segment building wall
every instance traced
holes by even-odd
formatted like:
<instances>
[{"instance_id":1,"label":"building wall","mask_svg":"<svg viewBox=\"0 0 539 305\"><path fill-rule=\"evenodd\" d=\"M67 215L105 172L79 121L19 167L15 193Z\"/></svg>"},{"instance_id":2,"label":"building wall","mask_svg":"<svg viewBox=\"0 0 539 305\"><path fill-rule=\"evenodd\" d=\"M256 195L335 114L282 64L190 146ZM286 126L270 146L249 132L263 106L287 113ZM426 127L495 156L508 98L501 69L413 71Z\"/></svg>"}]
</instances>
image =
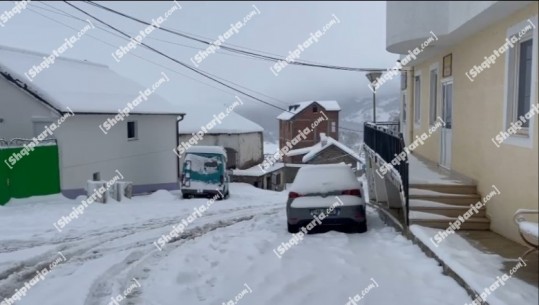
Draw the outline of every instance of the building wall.
<instances>
[{"instance_id":1,"label":"building wall","mask_svg":"<svg viewBox=\"0 0 539 305\"><path fill-rule=\"evenodd\" d=\"M106 135L97 127L109 117L105 115L78 115L72 118L68 118L56 132L61 156L62 188L66 190L85 188L86 180L91 179L93 172L100 172L103 180L112 179L116 174L116 169L129 181L134 181L134 192L145 192L160 189L175 189L179 188L177 176L177 157L172 151L176 146L176 115L163 115L159 116L149 115L131 115L128 120L137 120L138 140L127 140L127 120L115 125Z\"/></svg>"},{"instance_id":2,"label":"building wall","mask_svg":"<svg viewBox=\"0 0 539 305\"><path fill-rule=\"evenodd\" d=\"M280 191L284 190L285 186L285 172L284 168L271 172L269 172L261 176L249 176L231 175L231 182L236 182L247 183L259 188L264 189L276 191ZM276 178L279 177L279 179Z\"/></svg>"},{"instance_id":3,"label":"building wall","mask_svg":"<svg viewBox=\"0 0 539 305\"><path fill-rule=\"evenodd\" d=\"M298 155L287 157L289 156L285 156L284 159L286 163L300 164L304 162L302 160L305 155L306 154L301 154L303 155Z\"/></svg>"},{"instance_id":4,"label":"building wall","mask_svg":"<svg viewBox=\"0 0 539 305\"><path fill-rule=\"evenodd\" d=\"M33 125L33 119L40 118L57 118L59 117L55 111L41 103L36 102L34 97L15 86L0 75L0 119L4 119L0 124L0 138L10 139L15 138L26 138L30 139L34 136Z\"/></svg>"},{"instance_id":5,"label":"building wall","mask_svg":"<svg viewBox=\"0 0 539 305\"><path fill-rule=\"evenodd\" d=\"M176 147L176 116L132 115L128 118L138 121L138 140L132 141L127 141L127 121L121 122L112 128L106 136L98 126L110 116L102 115L76 115L66 119L60 127L53 132L58 141L60 159L61 187L64 194L70 197L85 193L86 181L92 179L93 172L100 172L102 179L107 180L115 177L117 169L129 181L134 181L134 192L144 192L163 188L168 189L178 189L176 165L177 157L171 150ZM47 118L54 122L59 118L56 114L31 96L8 82L2 77L0 81L0 117L5 120L0 125L0 138L34 138L33 119Z\"/></svg>"},{"instance_id":6,"label":"building wall","mask_svg":"<svg viewBox=\"0 0 539 305\"><path fill-rule=\"evenodd\" d=\"M253 133L233 134L208 134L204 135L203 139L198 141L197 145L221 146L235 150L237 158L236 164L238 169L246 169L255 165L262 163L263 159L263 139L262 132L251 132ZM179 143L183 142L187 144L193 136L190 134L179 134ZM183 166L180 161L180 170Z\"/></svg>"},{"instance_id":7,"label":"building wall","mask_svg":"<svg viewBox=\"0 0 539 305\"><path fill-rule=\"evenodd\" d=\"M322 151L306 164L326 164L339 163L343 162L347 164L351 164L355 169L357 160L349 155L344 151L333 145Z\"/></svg>"},{"instance_id":8,"label":"building wall","mask_svg":"<svg viewBox=\"0 0 539 305\"><path fill-rule=\"evenodd\" d=\"M286 142L291 140L299 134L298 129L303 131L306 127L312 130L309 134L306 134L306 139L300 141L295 145L293 145L292 149L302 148L312 146L319 142L319 134L323 133L337 140L339 139L339 111L326 111L323 107L316 103L313 103L302 111L289 120L279 120L279 144L280 148L286 146ZM312 129L311 129L313 122L320 118L325 119ZM335 132L331 132L331 122L336 122L336 127ZM318 107L318 112L313 112L313 107ZM321 112L322 111L327 116L327 121Z\"/></svg>"},{"instance_id":9,"label":"building wall","mask_svg":"<svg viewBox=\"0 0 539 305\"><path fill-rule=\"evenodd\" d=\"M452 52L453 62L453 120L452 169L477 181L478 190L480 194L484 195L490 192L494 184L502 193L493 197L487 204L487 214L491 221L491 230L516 241L521 241L516 227L513 223L512 217L515 211L520 208L537 209L538 195L538 136L539 130L537 115L530 126L532 146L528 148L509 144L505 141L498 149L493 143L491 139L508 128L504 126L506 62L505 54L498 58L495 64L481 73L471 82L465 74L475 65L480 65L484 58L500 47L505 41L507 29L538 14L538 4L534 3L514 14L477 33L448 49L443 53L414 67L415 73L420 72L422 76L421 85L421 127L413 127L413 137L428 130L429 90L429 67L437 63L441 66L443 56ZM417 148L416 152L435 162L439 162L440 150L440 135L437 131L425 144ZM408 106L408 120L412 121L413 109L413 78L409 77L407 94ZM537 87L537 68L532 86L536 91L531 103L538 104ZM441 95L438 97L438 109L441 109Z\"/></svg>"}]
</instances>

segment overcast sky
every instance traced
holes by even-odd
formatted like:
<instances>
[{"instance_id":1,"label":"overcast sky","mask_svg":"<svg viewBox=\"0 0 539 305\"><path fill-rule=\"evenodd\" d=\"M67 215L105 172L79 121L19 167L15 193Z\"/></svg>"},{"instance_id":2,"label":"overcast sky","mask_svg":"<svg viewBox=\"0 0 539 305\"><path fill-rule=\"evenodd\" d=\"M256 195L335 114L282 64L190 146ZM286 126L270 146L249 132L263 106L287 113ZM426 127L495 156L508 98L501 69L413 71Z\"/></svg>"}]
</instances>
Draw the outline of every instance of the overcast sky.
<instances>
[{"instance_id":1,"label":"overcast sky","mask_svg":"<svg viewBox=\"0 0 539 305\"><path fill-rule=\"evenodd\" d=\"M213 40L217 38L252 12L258 12L224 43L282 56L286 56L317 31L336 18L340 21L335 24L317 41L300 54L300 60L333 65L369 68L388 68L393 66L398 56L385 51L385 2L179 2L182 8L173 13L161 26ZM266 95L254 94L279 106L305 100L334 99L349 107L360 106L357 101L372 98L364 73L295 66L287 66L276 76L269 70L273 63L229 53L220 49L200 63L199 68L242 86ZM139 46L132 53L158 63L166 69L128 54L118 62L110 55L118 48L127 44L127 40L116 37L96 27L88 32L73 47L63 54L67 57L83 59L108 65L113 70L136 81L145 87L149 86L160 78L160 73L165 72L172 81L159 88L158 93L188 114L193 104L206 106L213 105L217 111L234 102L234 93L218 84L203 78L173 62ZM64 23L76 29L82 29L86 24L75 19L48 11L54 9L48 5L84 19L90 18L61 2L42 2L32 1L25 10L10 19L0 30L0 45L28 49L49 54L77 31L58 23ZM145 37L144 42L192 66L190 58L208 46L157 30ZM111 8L147 21L163 16L173 6L173 2L98 2ZM238 112L267 128L277 130L277 121L274 117L281 112L242 96L245 103ZM139 32L146 26L80 2L71 3L131 34ZM383 85L378 92L381 97L398 96L398 80ZM16 2L0 2L0 13L13 8ZM96 37L112 45L107 45L89 36ZM94 25L105 26L92 19ZM36 11L56 21L48 20Z\"/></svg>"}]
</instances>

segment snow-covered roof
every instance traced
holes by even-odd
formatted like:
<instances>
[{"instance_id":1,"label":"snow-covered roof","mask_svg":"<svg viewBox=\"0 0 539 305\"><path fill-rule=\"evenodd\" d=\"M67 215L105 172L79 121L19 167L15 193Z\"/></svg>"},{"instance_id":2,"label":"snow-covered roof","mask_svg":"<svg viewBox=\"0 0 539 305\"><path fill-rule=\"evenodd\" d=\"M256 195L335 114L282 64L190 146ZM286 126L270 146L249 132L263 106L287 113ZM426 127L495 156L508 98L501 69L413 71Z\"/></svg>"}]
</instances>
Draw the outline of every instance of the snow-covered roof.
<instances>
[{"instance_id":1,"label":"snow-covered roof","mask_svg":"<svg viewBox=\"0 0 539 305\"><path fill-rule=\"evenodd\" d=\"M310 147L302 148L294 150L289 151L285 156L292 156L303 155L302 162L306 163L313 159L314 157L322 151L333 145L344 151L346 154L350 155L359 161L363 161L357 153L342 143L336 140L331 137L327 136L323 133L321 133L320 136L321 139L320 142Z\"/></svg>"},{"instance_id":2,"label":"snow-covered roof","mask_svg":"<svg viewBox=\"0 0 539 305\"><path fill-rule=\"evenodd\" d=\"M68 112L67 107L76 113L118 113L118 109L123 109L140 95L140 91L144 91L151 88L164 75L155 75L155 82L143 86L118 74L111 70L107 66L82 60L71 59L59 57L49 67L42 70L33 77L29 70L40 65L44 61L43 57L49 57L51 54L43 54L31 51L2 46L0 46L0 73L10 80L39 98L53 108L60 112ZM176 107L170 104L154 92L132 109L131 114L173 114L180 115L184 113ZM160 85L167 86L167 82Z\"/></svg>"},{"instance_id":3,"label":"snow-covered roof","mask_svg":"<svg viewBox=\"0 0 539 305\"><path fill-rule=\"evenodd\" d=\"M222 146L205 146L199 145L201 146L193 146L189 147L186 151L186 153L204 153L217 154L221 154L225 156L227 156L226 151Z\"/></svg>"},{"instance_id":4,"label":"snow-covered roof","mask_svg":"<svg viewBox=\"0 0 539 305\"><path fill-rule=\"evenodd\" d=\"M233 170L233 175L238 176L246 176L259 177L264 175L278 170L284 167L284 164L280 162L275 162L277 163L270 164L272 165L268 168L264 170L262 169L263 165L256 165L250 168L243 170L241 170L237 169Z\"/></svg>"},{"instance_id":5,"label":"snow-covered roof","mask_svg":"<svg viewBox=\"0 0 539 305\"><path fill-rule=\"evenodd\" d=\"M289 106L288 110L280 114L276 119L283 120L289 120L309 106L314 103L317 103L327 111L340 111L341 109L337 101L329 100L331 101L306 101L294 104Z\"/></svg>"},{"instance_id":6,"label":"snow-covered roof","mask_svg":"<svg viewBox=\"0 0 539 305\"><path fill-rule=\"evenodd\" d=\"M222 119L220 124L213 116L218 116L220 112L226 113L225 107L221 109L213 107L209 110L207 105L205 106L196 108L195 106L188 111L183 120L178 122L178 126L179 134L191 134L202 130L202 126L207 126L213 119L215 124L210 130L206 127L207 131L206 134L235 134L257 132L262 132L263 128L259 125L234 112L230 112L227 116Z\"/></svg>"},{"instance_id":7,"label":"snow-covered roof","mask_svg":"<svg viewBox=\"0 0 539 305\"><path fill-rule=\"evenodd\" d=\"M303 155L309 153L313 148L313 146L308 147L291 150L285 155L290 157L292 156Z\"/></svg>"}]
</instances>

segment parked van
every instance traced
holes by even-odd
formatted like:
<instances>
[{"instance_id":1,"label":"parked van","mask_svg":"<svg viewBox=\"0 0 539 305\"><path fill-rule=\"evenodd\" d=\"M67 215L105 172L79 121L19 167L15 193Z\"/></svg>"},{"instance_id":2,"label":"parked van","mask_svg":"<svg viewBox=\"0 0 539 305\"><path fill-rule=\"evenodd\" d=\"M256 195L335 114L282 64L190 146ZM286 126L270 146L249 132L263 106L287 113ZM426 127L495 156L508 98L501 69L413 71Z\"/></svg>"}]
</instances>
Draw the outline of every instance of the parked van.
<instances>
[{"instance_id":1,"label":"parked van","mask_svg":"<svg viewBox=\"0 0 539 305\"><path fill-rule=\"evenodd\" d=\"M225 149L220 146L192 146L186 150L185 155L181 179L182 198L202 197L222 199L228 198L229 194L229 176L226 170L227 156Z\"/></svg>"}]
</instances>

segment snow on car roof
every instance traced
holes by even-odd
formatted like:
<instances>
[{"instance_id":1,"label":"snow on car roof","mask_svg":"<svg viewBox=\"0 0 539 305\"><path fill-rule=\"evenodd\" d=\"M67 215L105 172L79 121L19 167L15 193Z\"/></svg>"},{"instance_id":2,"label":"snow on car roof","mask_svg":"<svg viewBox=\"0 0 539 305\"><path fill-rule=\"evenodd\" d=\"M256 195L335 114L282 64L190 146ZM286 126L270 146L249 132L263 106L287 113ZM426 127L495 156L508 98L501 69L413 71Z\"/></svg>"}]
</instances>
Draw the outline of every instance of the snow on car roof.
<instances>
[{"instance_id":1,"label":"snow on car roof","mask_svg":"<svg viewBox=\"0 0 539 305\"><path fill-rule=\"evenodd\" d=\"M186 153L204 153L217 154L221 154L225 156L227 156L226 151L222 146L190 146L186 151Z\"/></svg>"},{"instance_id":2,"label":"snow on car roof","mask_svg":"<svg viewBox=\"0 0 539 305\"><path fill-rule=\"evenodd\" d=\"M331 100L326 101L306 101L297 103L289 106L288 112L286 111L277 116L277 119L282 120L289 120L302 111L310 105L315 102L322 106L326 111L340 111L341 109L337 101Z\"/></svg>"},{"instance_id":3,"label":"snow on car roof","mask_svg":"<svg viewBox=\"0 0 539 305\"><path fill-rule=\"evenodd\" d=\"M290 191L304 194L309 193L320 193L343 190L360 189L361 185L355 176L351 168L343 163L337 164L309 165L300 168L292 185Z\"/></svg>"},{"instance_id":4,"label":"snow on car roof","mask_svg":"<svg viewBox=\"0 0 539 305\"><path fill-rule=\"evenodd\" d=\"M0 71L5 77L9 77L20 86L40 97L60 112L68 112L67 107L76 113L118 113L118 109L123 109L140 95L140 91L145 91L164 76L159 74L155 74L155 81L144 86L122 76L111 70L105 65L94 63L88 61L57 57L54 62L48 69L44 69L31 80L25 75L34 66L39 66L49 54L46 54L4 46L0 46ZM152 93L144 100L137 105L131 113L136 114L183 114L178 107L170 104L156 93ZM167 82L160 85L167 86Z\"/></svg>"}]
</instances>

